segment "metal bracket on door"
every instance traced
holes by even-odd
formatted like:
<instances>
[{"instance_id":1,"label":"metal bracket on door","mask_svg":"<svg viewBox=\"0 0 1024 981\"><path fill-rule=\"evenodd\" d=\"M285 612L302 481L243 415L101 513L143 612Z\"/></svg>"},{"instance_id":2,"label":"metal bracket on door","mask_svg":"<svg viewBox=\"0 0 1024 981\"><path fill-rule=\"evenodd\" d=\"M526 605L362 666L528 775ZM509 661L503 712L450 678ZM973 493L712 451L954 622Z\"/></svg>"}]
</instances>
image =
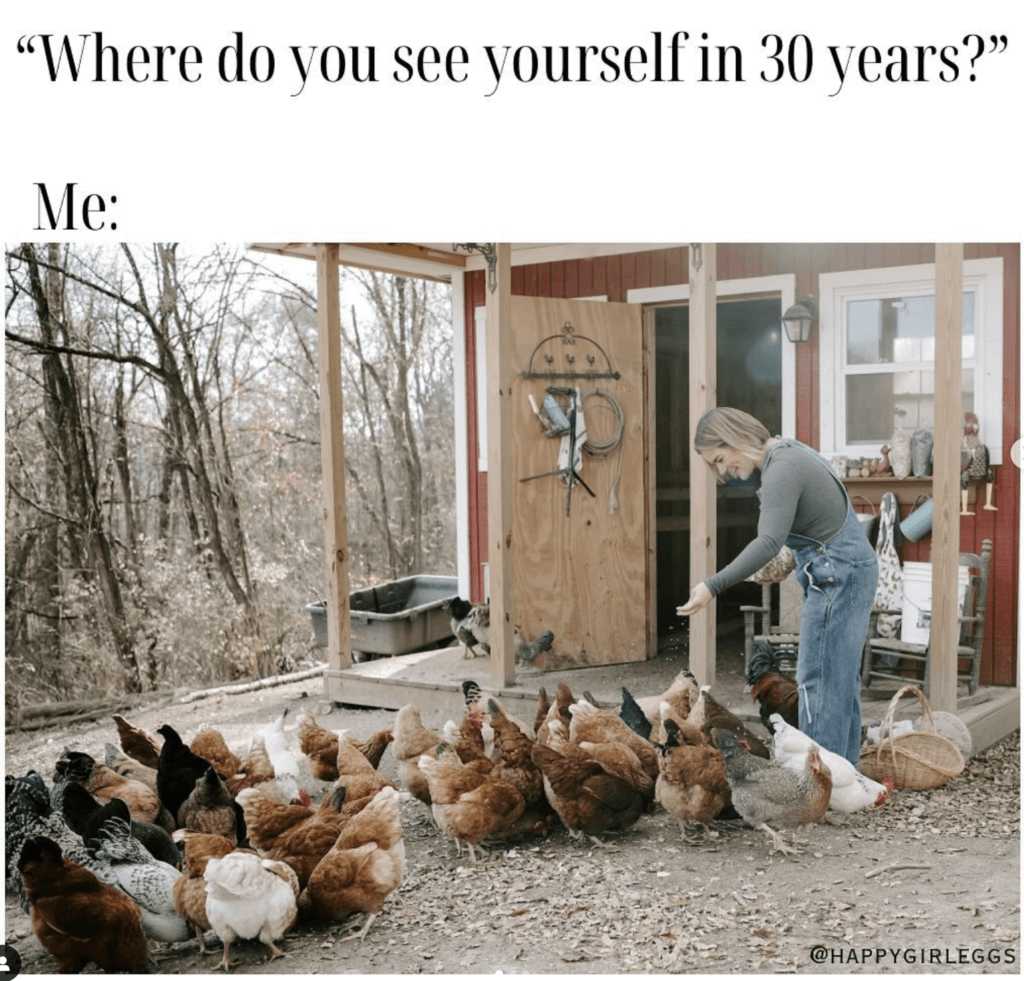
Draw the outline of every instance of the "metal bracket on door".
<instances>
[{"instance_id":1,"label":"metal bracket on door","mask_svg":"<svg viewBox=\"0 0 1024 981\"><path fill-rule=\"evenodd\" d=\"M590 338L576 334L572 322L566 321L560 333L548 336L538 343L531 354L527 369L519 375L525 379L611 379L618 380L621 376L619 372L613 370L608 356L602 347ZM558 342L571 348L561 356L566 370L558 370L556 354L558 349L550 342ZM545 346L554 347L555 351L546 350L541 353L541 361L550 366L547 370L536 370L533 364ZM581 348L580 353L588 366L587 370L578 370L577 365L578 360L576 346L579 342ZM584 343L590 347L583 348Z\"/></svg>"}]
</instances>

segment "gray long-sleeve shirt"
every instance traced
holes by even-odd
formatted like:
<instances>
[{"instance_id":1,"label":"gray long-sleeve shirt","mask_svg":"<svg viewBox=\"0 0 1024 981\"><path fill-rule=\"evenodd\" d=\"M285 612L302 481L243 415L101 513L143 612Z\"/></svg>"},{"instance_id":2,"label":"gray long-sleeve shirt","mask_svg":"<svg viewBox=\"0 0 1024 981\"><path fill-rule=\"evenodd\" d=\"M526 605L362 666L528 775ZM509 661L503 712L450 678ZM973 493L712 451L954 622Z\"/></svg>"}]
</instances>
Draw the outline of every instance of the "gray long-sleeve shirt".
<instances>
[{"instance_id":1,"label":"gray long-sleeve shirt","mask_svg":"<svg viewBox=\"0 0 1024 981\"><path fill-rule=\"evenodd\" d=\"M771 451L761 477L758 534L729 565L706 579L705 583L714 596L749 577L777 555L791 533L819 541L827 541L841 529L847 518L847 497L824 458L806 447L780 444Z\"/></svg>"}]
</instances>

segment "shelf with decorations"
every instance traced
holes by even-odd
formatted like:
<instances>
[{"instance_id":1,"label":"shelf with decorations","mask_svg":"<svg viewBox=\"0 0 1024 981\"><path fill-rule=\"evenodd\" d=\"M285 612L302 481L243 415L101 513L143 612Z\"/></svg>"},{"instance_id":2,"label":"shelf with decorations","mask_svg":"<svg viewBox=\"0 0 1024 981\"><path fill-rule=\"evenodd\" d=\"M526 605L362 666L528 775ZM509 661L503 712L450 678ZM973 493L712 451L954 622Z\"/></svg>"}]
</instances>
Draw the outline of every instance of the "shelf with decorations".
<instances>
[{"instance_id":1,"label":"shelf with decorations","mask_svg":"<svg viewBox=\"0 0 1024 981\"><path fill-rule=\"evenodd\" d=\"M877 507L885 493L891 492L895 494L900 507L912 507L920 495L931 494L932 476L896 478L892 473L865 477L843 477L843 482L852 499L855 508L862 503L861 497ZM973 505L977 498L977 482L971 481L969 485L968 502Z\"/></svg>"}]
</instances>

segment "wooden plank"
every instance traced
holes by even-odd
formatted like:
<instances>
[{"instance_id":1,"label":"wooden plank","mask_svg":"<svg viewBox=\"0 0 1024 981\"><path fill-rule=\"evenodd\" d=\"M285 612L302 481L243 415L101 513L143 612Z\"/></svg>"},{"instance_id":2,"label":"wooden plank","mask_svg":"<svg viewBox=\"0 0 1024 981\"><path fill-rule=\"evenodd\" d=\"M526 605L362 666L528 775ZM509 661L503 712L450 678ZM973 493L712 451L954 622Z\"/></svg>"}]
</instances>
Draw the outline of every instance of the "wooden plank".
<instances>
[{"instance_id":1,"label":"wooden plank","mask_svg":"<svg viewBox=\"0 0 1024 981\"><path fill-rule=\"evenodd\" d=\"M717 570L717 485L711 470L693 449L693 438L697 423L703 414L717 404L716 246L712 244L691 245L689 252L689 390L690 514L692 531L690 535L690 586L699 583ZM689 667L701 684L715 685L716 602L714 598L705 609L689 618Z\"/></svg>"},{"instance_id":2,"label":"wooden plank","mask_svg":"<svg viewBox=\"0 0 1024 981\"><path fill-rule=\"evenodd\" d=\"M647 556L646 582L647 596L647 650L652 653L658 650L658 539L657 503L658 499L657 474L657 395L655 391L657 346L655 325L657 316L652 308L643 312L642 330L643 334L643 401L646 438L644 442L644 471L646 487L645 544Z\"/></svg>"},{"instance_id":3,"label":"wooden plank","mask_svg":"<svg viewBox=\"0 0 1024 981\"><path fill-rule=\"evenodd\" d=\"M513 376L511 313L511 245L502 242L497 245L496 288L487 294L486 307L487 365L488 499L488 549L491 627L491 683L502 688L515 682L515 653L512 633L514 612L513 593L513 542L512 538L513 494L511 469L512 425L511 387Z\"/></svg>"},{"instance_id":4,"label":"wooden plank","mask_svg":"<svg viewBox=\"0 0 1024 981\"><path fill-rule=\"evenodd\" d=\"M1018 688L988 689L992 696L986 701L963 708L959 712L960 717L968 727L972 738L972 755L976 755L1016 730L1020 728L1020 692Z\"/></svg>"},{"instance_id":5,"label":"wooden plank","mask_svg":"<svg viewBox=\"0 0 1024 981\"><path fill-rule=\"evenodd\" d=\"M963 245L942 243L936 246L934 451L932 555L932 614L930 632L930 702L936 710L956 712L956 653L959 635L957 602L958 586L958 557L960 549L960 445L963 428L961 409L961 323L963 276Z\"/></svg>"},{"instance_id":6,"label":"wooden plank","mask_svg":"<svg viewBox=\"0 0 1024 981\"><path fill-rule=\"evenodd\" d=\"M342 368L339 285L338 244L317 244L317 291L318 353L320 393L321 454L325 570L327 591L325 600L328 625L328 667L343 668L352 664L349 599L350 587L345 475L344 422L341 377ZM327 695L333 699L341 696L327 679Z\"/></svg>"},{"instance_id":7,"label":"wooden plank","mask_svg":"<svg viewBox=\"0 0 1024 981\"><path fill-rule=\"evenodd\" d=\"M412 243L345 243L357 248L380 252L387 255L398 256L417 259L445 264L465 270L467 257L465 254L448 252Z\"/></svg>"},{"instance_id":8,"label":"wooden plank","mask_svg":"<svg viewBox=\"0 0 1024 981\"><path fill-rule=\"evenodd\" d=\"M329 677L344 693L344 697L332 700L352 705L396 710L412 702L422 711L436 711L449 713L455 719L464 709L464 697L461 685L451 684L436 684L399 678L363 677L351 670L329 673ZM507 689L497 686L487 685L486 690L497 695L505 706L524 721L532 721L537 707L537 691L525 688Z\"/></svg>"}]
</instances>

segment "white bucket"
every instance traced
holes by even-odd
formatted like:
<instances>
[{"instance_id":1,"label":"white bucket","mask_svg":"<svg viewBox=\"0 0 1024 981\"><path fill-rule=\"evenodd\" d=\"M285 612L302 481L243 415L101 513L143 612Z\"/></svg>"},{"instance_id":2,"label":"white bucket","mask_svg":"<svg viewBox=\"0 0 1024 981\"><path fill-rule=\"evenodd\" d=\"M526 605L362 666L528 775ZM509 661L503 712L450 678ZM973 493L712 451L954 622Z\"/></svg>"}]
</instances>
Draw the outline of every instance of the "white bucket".
<instances>
[{"instance_id":1,"label":"white bucket","mask_svg":"<svg viewBox=\"0 0 1024 981\"><path fill-rule=\"evenodd\" d=\"M929 638L932 601L932 563L906 561L903 566L903 593L901 630L900 639L907 643L927 644ZM969 574L967 567L958 567L959 576L958 589L958 610L962 615Z\"/></svg>"}]
</instances>

